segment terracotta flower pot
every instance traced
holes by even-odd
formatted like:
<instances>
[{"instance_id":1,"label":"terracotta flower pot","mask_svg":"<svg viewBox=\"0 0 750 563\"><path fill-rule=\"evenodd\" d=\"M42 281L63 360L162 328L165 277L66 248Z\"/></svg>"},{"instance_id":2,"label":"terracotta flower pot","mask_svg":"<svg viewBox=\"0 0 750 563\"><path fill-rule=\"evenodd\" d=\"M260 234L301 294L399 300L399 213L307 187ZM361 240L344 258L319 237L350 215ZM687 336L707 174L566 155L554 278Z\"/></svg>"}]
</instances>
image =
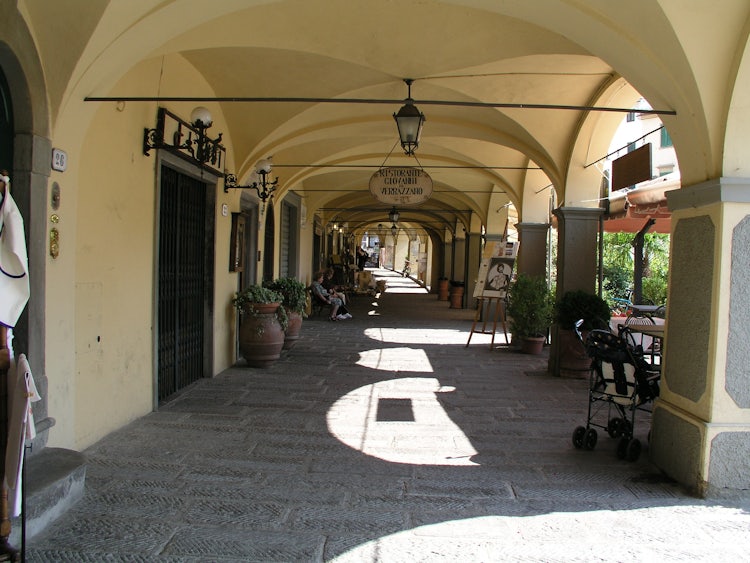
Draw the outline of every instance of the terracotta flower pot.
<instances>
[{"instance_id":1,"label":"terracotta flower pot","mask_svg":"<svg viewBox=\"0 0 750 563\"><path fill-rule=\"evenodd\" d=\"M463 302L464 288L463 284L459 285L453 284L450 290L450 308L463 308Z\"/></svg>"},{"instance_id":2,"label":"terracotta flower pot","mask_svg":"<svg viewBox=\"0 0 750 563\"><path fill-rule=\"evenodd\" d=\"M250 367L267 367L280 358L280 355L284 345L285 335L275 313L281 303L262 304L258 303L248 303L244 307L239 336L239 343L240 351Z\"/></svg>"},{"instance_id":3,"label":"terracotta flower pot","mask_svg":"<svg viewBox=\"0 0 750 563\"><path fill-rule=\"evenodd\" d=\"M288 325L285 334L283 349L287 350L292 348L299 338L303 319L302 315L299 313L291 311L287 309Z\"/></svg>"},{"instance_id":4,"label":"terracotta flower pot","mask_svg":"<svg viewBox=\"0 0 750 563\"><path fill-rule=\"evenodd\" d=\"M545 337L525 337L521 339L521 351L522 353L538 355L542 352L545 340Z\"/></svg>"},{"instance_id":5,"label":"terracotta flower pot","mask_svg":"<svg viewBox=\"0 0 750 563\"><path fill-rule=\"evenodd\" d=\"M587 355L584 345L579 341L577 336L573 330L562 330L558 330L559 368L559 372L561 377L584 379L588 378L590 374L591 358ZM582 336L585 343L589 331L582 331Z\"/></svg>"},{"instance_id":6,"label":"terracotta flower pot","mask_svg":"<svg viewBox=\"0 0 750 563\"><path fill-rule=\"evenodd\" d=\"M449 294L450 290L449 285L449 280L445 279L440 279L438 282L438 301L449 301Z\"/></svg>"}]
</instances>

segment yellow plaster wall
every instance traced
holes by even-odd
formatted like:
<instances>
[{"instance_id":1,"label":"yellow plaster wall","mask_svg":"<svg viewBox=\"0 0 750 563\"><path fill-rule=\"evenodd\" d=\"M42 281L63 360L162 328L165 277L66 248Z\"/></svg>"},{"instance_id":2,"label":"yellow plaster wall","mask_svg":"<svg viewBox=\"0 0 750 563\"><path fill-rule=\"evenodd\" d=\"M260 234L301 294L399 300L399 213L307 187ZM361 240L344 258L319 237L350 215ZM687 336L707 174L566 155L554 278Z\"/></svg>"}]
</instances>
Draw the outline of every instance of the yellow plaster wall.
<instances>
[{"instance_id":1,"label":"yellow plaster wall","mask_svg":"<svg viewBox=\"0 0 750 563\"><path fill-rule=\"evenodd\" d=\"M94 106L80 102L70 102L64 122L60 122L53 144L68 150L70 166L65 173L53 173L51 180L59 181L62 191L60 218L61 253L56 261L48 257L47 372L50 381L49 412L58 421L50 436L50 445L83 449L115 429L150 411L154 402L153 335L155 237L156 157L154 150L149 158L142 154L143 128L155 126L157 105L153 103L105 103ZM213 375L234 363L234 311L229 303L237 285L237 274L228 271L231 212L239 210L239 193L223 194L223 181L217 183L215 245L213 349ZM166 86L179 91L188 83L197 94L212 95L211 90L180 57L172 58ZM155 61L148 61L131 70L115 88L128 87L133 91L151 86ZM208 105L214 119L213 135L227 130L219 105ZM168 108L187 120L193 105L189 104L174 104ZM223 137L229 149L228 168L232 166L230 139ZM228 206L226 218L221 212L224 202ZM77 138L83 138L78 149L74 144ZM80 124L91 123L81 133Z\"/></svg>"},{"instance_id":2,"label":"yellow plaster wall","mask_svg":"<svg viewBox=\"0 0 750 563\"><path fill-rule=\"evenodd\" d=\"M153 158L146 162L138 152L139 139L142 135L142 121L133 114L144 114L141 108L125 108L119 112L114 104L104 104L99 107L82 147L78 202L75 293L75 350L76 354L75 391L77 416L75 423L76 445L82 447L150 410L152 402L152 333L151 326L154 231L154 192Z\"/></svg>"}]
</instances>

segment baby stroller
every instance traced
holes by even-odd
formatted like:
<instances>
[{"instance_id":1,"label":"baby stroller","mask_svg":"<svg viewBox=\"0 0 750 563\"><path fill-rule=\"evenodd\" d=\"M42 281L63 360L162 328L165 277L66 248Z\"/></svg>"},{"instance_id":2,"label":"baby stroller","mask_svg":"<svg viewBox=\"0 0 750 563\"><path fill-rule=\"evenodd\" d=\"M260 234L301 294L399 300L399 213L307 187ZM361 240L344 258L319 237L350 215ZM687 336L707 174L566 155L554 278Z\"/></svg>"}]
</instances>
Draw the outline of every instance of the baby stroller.
<instances>
[{"instance_id":1,"label":"baby stroller","mask_svg":"<svg viewBox=\"0 0 750 563\"><path fill-rule=\"evenodd\" d=\"M578 426L573 432L573 445L578 449L594 450L598 437L596 428L604 429L613 438L620 438L616 453L620 459L637 460L641 452L641 442L634 436L635 416L637 411L642 410L649 412L652 401L658 396L660 373L657 366L653 366L644 359L642 349L637 346L628 327L623 327L619 335L603 330L591 330L585 344L587 353L592 358L590 378L587 426ZM581 339L578 323L576 331Z\"/></svg>"}]
</instances>

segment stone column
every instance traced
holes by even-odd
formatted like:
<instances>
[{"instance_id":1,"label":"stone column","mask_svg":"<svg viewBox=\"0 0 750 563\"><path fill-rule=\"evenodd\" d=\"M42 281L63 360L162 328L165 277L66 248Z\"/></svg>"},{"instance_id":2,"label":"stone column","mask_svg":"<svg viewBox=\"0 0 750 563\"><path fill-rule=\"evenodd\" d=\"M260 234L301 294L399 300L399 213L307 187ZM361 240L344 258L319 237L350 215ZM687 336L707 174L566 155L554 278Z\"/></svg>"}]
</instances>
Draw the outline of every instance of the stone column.
<instances>
[{"instance_id":1,"label":"stone column","mask_svg":"<svg viewBox=\"0 0 750 563\"><path fill-rule=\"evenodd\" d=\"M475 308L475 302L473 296L482 259L482 236L480 232L468 232L466 238L467 255L466 260L466 274L464 279L466 280L463 305L468 308Z\"/></svg>"},{"instance_id":2,"label":"stone column","mask_svg":"<svg viewBox=\"0 0 750 563\"><path fill-rule=\"evenodd\" d=\"M547 243L547 239L550 225L541 223L522 223L516 225L519 235L519 242L520 240L517 268L517 272L537 276L545 276L547 271L547 258L548 254Z\"/></svg>"},{"instance_id":3,"label":"stone column","mask_svg":"<svg viewBox=\"0 0 750 563\"><path fill-rule=\"evenodd\" d=\"M460 281L465 281L466 277L466 260L467 254L466 237L466 233L461 233L461 237L455 236L452 242L451 280Z\"/></svg>"},{"instance_id":4,"label":"stone column","mask_svg":"<svg viewBox=\"0 0 750 563\"><path fill-rule=\"evenodd\" d=\"M690 487L699 495L710 496L721 489L750 489L750 341L748 330L750 326L750 231L750 179L721 178L668 193L668 201L672 214L672 242L668 304L660 396L654 407L650 445L651 460L673 478Z\"/></svg>"},{"instance_id":5,"label":"stone column","mask_svg":"<svg viewBox=\"0 0 750 563\"><path fill-rule=\"evenodd\" d=\"M599 219L603 210L599 208L581 208L563 207L553 211L558 221L558 243L556 296L558 301L567 290L582 290L595 293L597 274L597 244L599 228ZM559 354L560 354L558 327L553 324L548 369L551 375L560 376Z\"/></svg>"}]
</instances>

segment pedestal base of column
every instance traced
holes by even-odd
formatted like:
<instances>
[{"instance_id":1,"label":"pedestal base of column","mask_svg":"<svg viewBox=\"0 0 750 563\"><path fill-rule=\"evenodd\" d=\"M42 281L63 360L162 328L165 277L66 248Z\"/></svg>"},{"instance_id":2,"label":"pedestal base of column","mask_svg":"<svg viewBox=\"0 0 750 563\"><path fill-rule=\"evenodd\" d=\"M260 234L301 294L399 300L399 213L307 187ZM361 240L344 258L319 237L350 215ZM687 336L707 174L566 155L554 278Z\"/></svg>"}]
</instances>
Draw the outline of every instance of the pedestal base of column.
<instances>
[{"instance_id":1,"label":"pedestal base of column","mask_svg":"<svg viewBox=\"0 0 750 563\"><path fill-rule=\"evenodd\" d=\"M750 424L732 424L708 423L662 401L657 401L652 417L653 427L649 443L650 459L669 476L689 488L692 493L701 497L724 497L736 494L747 494L750 489Z\"/></svg>"}]
</instances>

